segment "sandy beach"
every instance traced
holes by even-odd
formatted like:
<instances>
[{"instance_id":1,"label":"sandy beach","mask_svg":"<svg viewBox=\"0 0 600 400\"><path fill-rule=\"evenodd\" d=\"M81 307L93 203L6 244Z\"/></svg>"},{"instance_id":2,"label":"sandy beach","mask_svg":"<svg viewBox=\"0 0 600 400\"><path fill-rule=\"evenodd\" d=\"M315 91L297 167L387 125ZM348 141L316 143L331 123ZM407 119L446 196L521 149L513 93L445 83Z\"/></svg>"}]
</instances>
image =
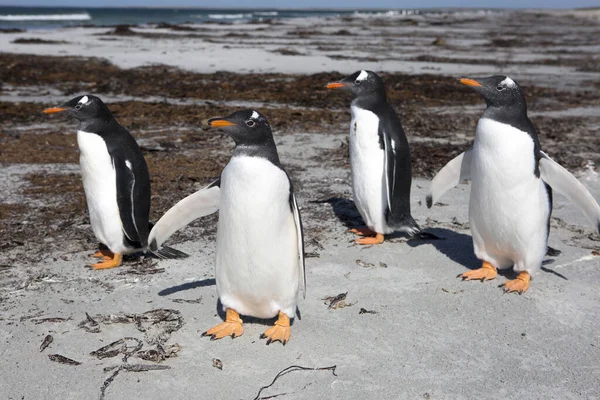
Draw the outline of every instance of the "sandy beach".
<instances>
[{"instance_id":1,"label":"sandy beach","mask_svg":"<svg viewBox=\"0 0 600 400\"><path fill-rule=\"evenodd\" d=\"M485 102L456 79L461 76L509 75L525 87L530 117L538 131L543 150L576 175L596 199L600 199L600 28L597 11L463 12L416 15L361 15L325 18L272 19L260 22L121 26L91 26L20 32L0 31L0 374L0 397L10 399L175 399L371 399L600 399L600 239L583 215L557 194L548 244L563 253L547 259L525 295L504 295L498 285L513 277L512 271L489 283L461 282L456 275L480 266L474 255L468 223L469 183L453 189L431 210L424 205L429 181L446 162L469 147ZM86 267L97 244L90 227L79 171L75 123L63 117L44 115L41 110L88 92L99 96L137 139L146 157L152 179L151 219L155 221L176 202L216 179L229 159L234 143L225 135L206 129L206 119L244 108L258 109L271 121L281 160L295 184L305 228L308 291L287 345L267 345L258 337L272 322L245 318L245 335L213 342L199 335L222 320L214 281L216 214L196 221L170 239L168 244L192 255L184 260L130 259L117 269L96 272ZM347 229L362 224L352 200L348 156L349 97L325 91L325 84L360 69L373 69L385 79L390 101L399 112L412 149L413 170L412 207L416 221L443 240L421 241L394 236L381 245L359 247ZM273 385L259 393L289 366L336 369L296 370L278 377Z\"/></svg>"}]
</instances>

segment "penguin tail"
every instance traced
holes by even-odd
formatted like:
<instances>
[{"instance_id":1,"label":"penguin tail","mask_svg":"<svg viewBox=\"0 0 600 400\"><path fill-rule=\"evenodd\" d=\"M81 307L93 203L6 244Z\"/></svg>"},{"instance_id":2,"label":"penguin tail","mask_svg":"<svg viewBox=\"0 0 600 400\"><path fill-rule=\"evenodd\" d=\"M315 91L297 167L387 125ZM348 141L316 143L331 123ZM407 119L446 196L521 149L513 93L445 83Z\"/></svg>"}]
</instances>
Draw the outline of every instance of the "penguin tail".
<instances>
[{"instance_id":1,"label":"penguin tail","mask_svg":"<svg viewBox=\"0 0 600 400\"><path fill-rule=\"evenodd\" d=\"M409 239L432 240L438 240L441 238L431 233L424 232L418 224L410 214L398 219L388 216L387 222L388 226L398 232L406 233L409 237Z\"/></svg>"},{"instance_id":2,"label":"penguin tail","mask_svg":"<svg viewBox=\"0 0 600 400\"><path fill-rule=\"evenodd\" d=\"M434 234L428 232L420 231L420 232L416 234L412 237L411 238L422 240L439 240L443 239Z\"/></svg>"},{"instance_id":3,"label":"penguin tail","mask_svg":"<svg viewBox=\"0 0 600 400\"><path fill-rule=\"evenodd\" d=\"M549 246L547 246L547 250L546 255L551 257L555 257L560 255L563 252L559 250L551 247Z\"/></svg>"}]
</instances>

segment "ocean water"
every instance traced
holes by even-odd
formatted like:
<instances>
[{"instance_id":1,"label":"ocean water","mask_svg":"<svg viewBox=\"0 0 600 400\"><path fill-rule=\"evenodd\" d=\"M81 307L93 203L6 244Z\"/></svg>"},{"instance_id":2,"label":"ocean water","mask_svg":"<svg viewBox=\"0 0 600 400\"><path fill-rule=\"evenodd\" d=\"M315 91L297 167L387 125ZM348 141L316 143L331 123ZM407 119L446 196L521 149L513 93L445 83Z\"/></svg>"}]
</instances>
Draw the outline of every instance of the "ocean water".
<instances>
[{"instance_id":1,"label":"ocean water","mask_svg":"<svg viewBox=\"0 0 600 400\"><path fill-rule=\"evenodd\" d=\"M243 9L147 8L79 8L39 7L0 7L0 29L46 29L71 26L86 25L114 26L120 24L130 24L135 25L152 24L164 22L173 24L223 22L230 22L256 20L316 17L335 17L349 15L360 17L371 17L375 16L386 17L410 16L415 14L432 13L455 13L460 11L430 9L426 10L300 10L265 9L255 10ZM484 10L474 10L471 12L484 13L489 12Z\"/></svg>"},{"instance_id":2,"label":"ocean water","mask_svg":"<svg viewBox=\"0 0 600 400\"><path fill-rule=\"evenodd\" d=\"M263 9L259 10L239 9L205 9L183 8L90 8L20 7L0 7L0 28L41 29L81 25L90 25L149 24L165 22L173 24L192 23L205 23L211 21L232 22L236 21L269 19L336 16L353 13L350 11L317 11L275 10Z\"/></svg>"}]
</instances>

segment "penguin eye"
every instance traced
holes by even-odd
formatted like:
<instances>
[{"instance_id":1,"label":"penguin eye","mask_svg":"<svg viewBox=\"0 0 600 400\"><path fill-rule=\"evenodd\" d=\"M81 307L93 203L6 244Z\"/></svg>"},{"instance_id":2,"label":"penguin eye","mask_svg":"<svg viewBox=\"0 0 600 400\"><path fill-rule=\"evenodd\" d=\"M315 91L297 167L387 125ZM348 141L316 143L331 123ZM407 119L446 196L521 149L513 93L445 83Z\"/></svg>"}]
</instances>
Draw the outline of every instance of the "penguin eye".
<instances>
[{"instance_id":1,"label":"penguin eye","mask_svg":"<svg viewBox=\"0 0 600 400\"><path fill-rule=\"evenodd\" d=\"M248 120L247 122L246 120L246 124L248 127L252 127L255 126L255 122L252 120Z\"/></svg>"},{"instance_id":2,"label":"penguin eye","mask_svg":"<svg viewBox=\"0 0 600 400\"><path fill-rule=\"evenodd\" d=\"M354 81L355 85L360 85L361 83L361 81L357 79L357 80Z\"/></svg>"},{"instance_id":3,"label":"penguin eye","mask_svg":"<svg viewBox=\"0 0 600 400\"><path fill-rule=\"evenodd\" d=\"M506 87L501 85L498 85L497 88L498 91L504 91L502 90L506 89Z\"/></svg>"},{"instance_id":4,"label":"penguin eye","mask_svg":"<svg viewBox=\"0 0 600 400\"><path fill-rule=\"evenodd\" d=\"M74 108L76 109L74 110L79 110L83 107L82 106L81 104L77 104Z\"/></svg>"}]
</instances>

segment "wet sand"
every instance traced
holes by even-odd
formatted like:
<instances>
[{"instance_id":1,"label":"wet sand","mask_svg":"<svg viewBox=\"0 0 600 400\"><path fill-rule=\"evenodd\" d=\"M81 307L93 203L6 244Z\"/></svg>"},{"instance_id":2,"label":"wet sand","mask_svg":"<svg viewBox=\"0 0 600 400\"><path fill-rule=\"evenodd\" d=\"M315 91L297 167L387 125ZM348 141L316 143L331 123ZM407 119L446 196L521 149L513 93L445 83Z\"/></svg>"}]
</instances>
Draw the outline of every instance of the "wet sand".
<instances>
[{"instance_id":1,"label":"wet sand","mask_svg":"<svg viewBox=\"0 0 600 400\"><path fill-rule=\"evenodd\" d=\"M450 159L469 147L484 101L455 80L462 75L509 74L526 88L530 115L539 132L543 149L582 180L598 200L600 189L596 166L600 163L599 26L592 13L522 12L423 17L276 21L262 24L79 28L43 32L0 33L0 310L0 336L5 344L0 392L16 398L76 398L96 396L114 371L103 371L131 352L127 364L167 366L171 369L134 374L122 369L105 390L105 398L188 398L200 393L217 398L251 398L281 370L293 364L314 367L337 365L337 378L328 371L299 371L281 378L266 396L285 393L284 398L361 398L379 396L395 398L592 398L600 395L598 360L599 238L576 210L558 198L550 243L564 253L546 264L524 296L503 296L496 284L460 283L454 276L468 268L476 268L467 223L468 184L452 190L438 207L428 211L423 204L428 180ZM74 122L59 116L47 117L40 110L84 93L99 94L140 143L152 172L152 219L157 220L172 204L216 178L229 158L233 143L223 135L205 130L205 119L243 108L257 108L271 120L283 162L296 184L307 233L309 297L299 304L303 319L295 322L289 345L265 347L257 337L266 327L252 320L241 339L212 342L199 338L199 333L218 322L213 274L216 215L197 221L171 239L170 244L193 255L184 261L128 260L122 268L99 272L83 268L96 244L89 225L79 174ZM351 200L347 153L348 97L325 91L324 84L359 69L372 69L384 76L390 100L400 114L411 145L414 170L413 213L420 223L446 240L435 243L405 241L398 237L376 247L356 247L346 229L361 222ZM321 299L347 292L345 307L329 308ZM105 359L89 353L124 337L137 338L111 346ZM58 354L77 360L81 365L59 365L46 355ZM39 346L49 333L54 340L42 353Z\"/></svg>"}]
</instances>

